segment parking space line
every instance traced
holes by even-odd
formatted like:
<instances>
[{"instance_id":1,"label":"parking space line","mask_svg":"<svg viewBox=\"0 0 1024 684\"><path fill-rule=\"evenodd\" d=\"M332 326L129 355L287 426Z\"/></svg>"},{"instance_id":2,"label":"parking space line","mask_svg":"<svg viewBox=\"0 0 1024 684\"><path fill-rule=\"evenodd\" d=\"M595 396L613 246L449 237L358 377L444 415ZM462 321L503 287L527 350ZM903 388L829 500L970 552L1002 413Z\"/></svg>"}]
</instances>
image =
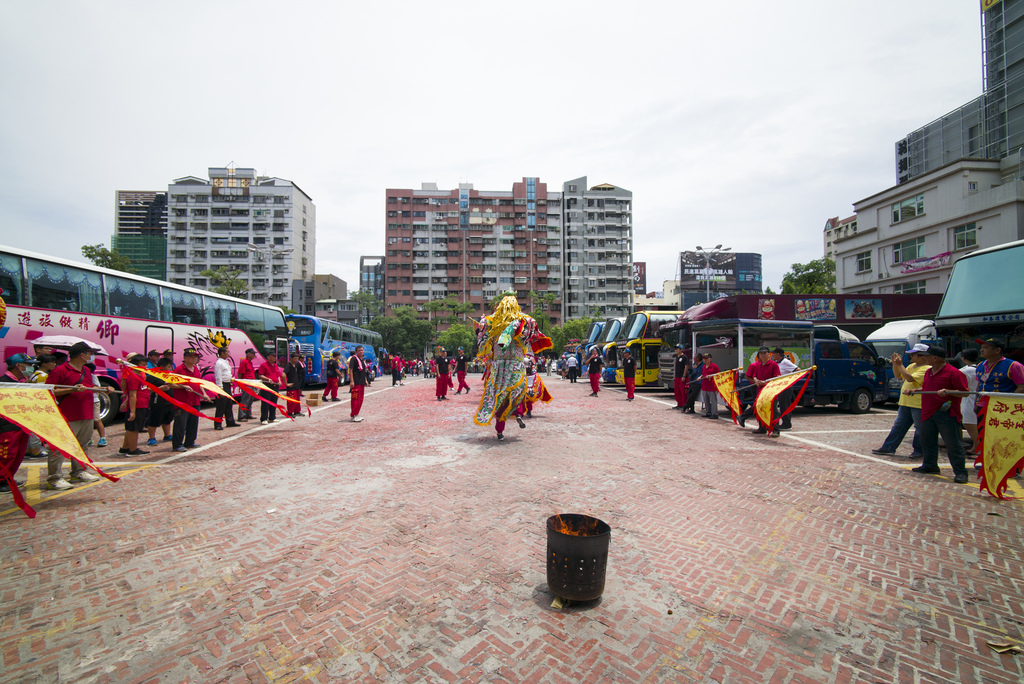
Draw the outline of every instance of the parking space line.
<instances>
[{"instance_id":1,"label":"parking space line","mask_svg":"<svg viewBox=\"0 0 1024 684\"><path fill-rule=\"evenodd\" d=\"M867 460L882 464L906 469L905 465L869 456L816 441L794 436L791 432L782 432L781 436L786 438L805 443L810 445Z\"/></svg>"},{"instance_id":2,"label":"parking space line","mask_svg":"<svg viewBox=\"0 0 1024 684\"><path fill-rule=\"evenodd\" d=\"M23 464L22 468L26 469L26 482L21 488L24 499L30 506L35 507L50 500L76 493L100 484L113 484L103 478L95 482L75 484L74 489L62 490L45 490L45 480L42 476L42 470L47 467L46 462L37 464ZM94 463L99 467L106 469L112 474L120 478L144 470L155 467L156 463L125 463ZM15 506L0 511L0 517L21 510ZM123 470L113 470L122 467L128 468Z\"/></svg>"}]
</instances>

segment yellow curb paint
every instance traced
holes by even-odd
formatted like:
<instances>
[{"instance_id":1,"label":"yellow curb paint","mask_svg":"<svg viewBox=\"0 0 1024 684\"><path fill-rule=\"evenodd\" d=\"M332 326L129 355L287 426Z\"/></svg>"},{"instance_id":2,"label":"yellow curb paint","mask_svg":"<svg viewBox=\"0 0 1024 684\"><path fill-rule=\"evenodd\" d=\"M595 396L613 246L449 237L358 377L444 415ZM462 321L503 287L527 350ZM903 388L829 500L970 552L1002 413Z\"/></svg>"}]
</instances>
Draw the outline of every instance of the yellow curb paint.
<instances>
[{"instance_id":1,"label":"yellow curb paint","mask_svg":"<svg viewBox=\"0 0 1024 684\"><path fill-rule=\"evenodd\" d=\"M77 484L73 489L61 491L51 491L45 489L45 481L42 475L42 470L46 468L46 464L23 464L22 466L26 471L26 483L21 489L26 502L34 508L39 504L49 500L76 493L100 484L114 484L103 478L96 482ZM111 474L121 477L159 466L159 464L97 464ZM15 512L21 512L21 509L13 505L13 499L10 499L11 507L0 511L0 518Z\"/></svg>"}]
</instances>

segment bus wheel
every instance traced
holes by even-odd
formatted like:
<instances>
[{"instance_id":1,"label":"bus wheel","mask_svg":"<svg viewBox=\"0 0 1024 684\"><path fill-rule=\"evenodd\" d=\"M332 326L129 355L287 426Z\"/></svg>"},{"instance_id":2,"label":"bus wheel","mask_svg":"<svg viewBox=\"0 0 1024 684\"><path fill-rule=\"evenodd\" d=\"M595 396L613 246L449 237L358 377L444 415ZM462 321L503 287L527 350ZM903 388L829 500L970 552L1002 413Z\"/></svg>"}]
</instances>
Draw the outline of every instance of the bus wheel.
<instances>
[{"instance_id":1,"label":"bus wheel","mask_svg":"<svg viewBox=\"0 0 1024 684\"><path fill-rule=\"evenodd\" d=\"M859 414L867 413L870 409L872 405L873 399L872 395L865 389L862 388L855 391L848 403L850 413Z\"/></svg>"},{"instance_id":2,"label":"bus wheel","mask_svg":"<svg viewBox=\"0 0 1024 684\"><path fill-rule=\"evenodd\" d=\"M120 401L123 395L117 394L97 393L99 400L99 418L105 426L111 425L119 413ZM109 386L114 387L114 389L119 389L100 380L99 384L104 387Z\"/></svg>"}]
</instances>

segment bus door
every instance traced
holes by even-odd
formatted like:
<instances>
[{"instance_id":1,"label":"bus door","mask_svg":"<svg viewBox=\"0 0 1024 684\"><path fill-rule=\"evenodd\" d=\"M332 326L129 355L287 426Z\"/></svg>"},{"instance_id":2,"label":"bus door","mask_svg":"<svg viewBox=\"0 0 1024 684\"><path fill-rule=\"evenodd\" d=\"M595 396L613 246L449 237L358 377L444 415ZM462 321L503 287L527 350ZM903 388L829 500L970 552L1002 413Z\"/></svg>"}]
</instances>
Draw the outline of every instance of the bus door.
<instances>
[{"instance_id":1,"label":"bus door","mask_svg":"<svg viewBox=\"0 0 1024 684\"><path fill-rule=\"evenodd\" d=\"M289 349L288 338L278 337L275 341L274 349L277 355L277 364L283 368L289 361Z\"/></svg>"},{"instance_id":2,"label":"bus door","mask_svg":"<svg viewBox=\"0 0 1024 684\"><path fill-rule=\"evenodd\" d=\"M659 381L659 354L662 344L660 340L651 340L643 342L642 357L642 370L639 374L637 385L656 385ZM640 364L638 363L638 371Z\"/></svg>"},{"instance_id":3,"label":"bus door","mask_svg":"<svg viewBox=\"0 0 1024 684\"><path fill-rule=\"evenodd\" d=\"M147 353L152 350L156 350L162 353L166 349L174 350L174 331L170 326L160 325L147 325L144 331L144 341L142 353Z\"/></svg>"}]
</instances>

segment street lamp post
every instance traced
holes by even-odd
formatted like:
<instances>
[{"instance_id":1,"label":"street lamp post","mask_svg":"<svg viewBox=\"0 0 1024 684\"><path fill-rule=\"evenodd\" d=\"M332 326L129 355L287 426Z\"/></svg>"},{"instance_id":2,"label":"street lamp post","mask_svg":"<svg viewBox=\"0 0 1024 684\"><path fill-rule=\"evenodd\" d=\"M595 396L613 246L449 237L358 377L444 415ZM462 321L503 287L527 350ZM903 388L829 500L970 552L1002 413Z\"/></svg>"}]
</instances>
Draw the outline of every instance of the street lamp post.
<instances>
[{"instance_id":1,"label":"street lamp post","mask_svg":"<svg viewBox=\"0 0 1024 684\"><path fill-rule=\"evenodd\" d=\"M704 258L704 273L706 281L706 300L710 302L710 287L711 277L713 274L712 259L730 250L730 247L723 248L721 244L717 244L715 248L706 250L700 246L696 246L695 254Z\"/></svg>"}]
</instances>

